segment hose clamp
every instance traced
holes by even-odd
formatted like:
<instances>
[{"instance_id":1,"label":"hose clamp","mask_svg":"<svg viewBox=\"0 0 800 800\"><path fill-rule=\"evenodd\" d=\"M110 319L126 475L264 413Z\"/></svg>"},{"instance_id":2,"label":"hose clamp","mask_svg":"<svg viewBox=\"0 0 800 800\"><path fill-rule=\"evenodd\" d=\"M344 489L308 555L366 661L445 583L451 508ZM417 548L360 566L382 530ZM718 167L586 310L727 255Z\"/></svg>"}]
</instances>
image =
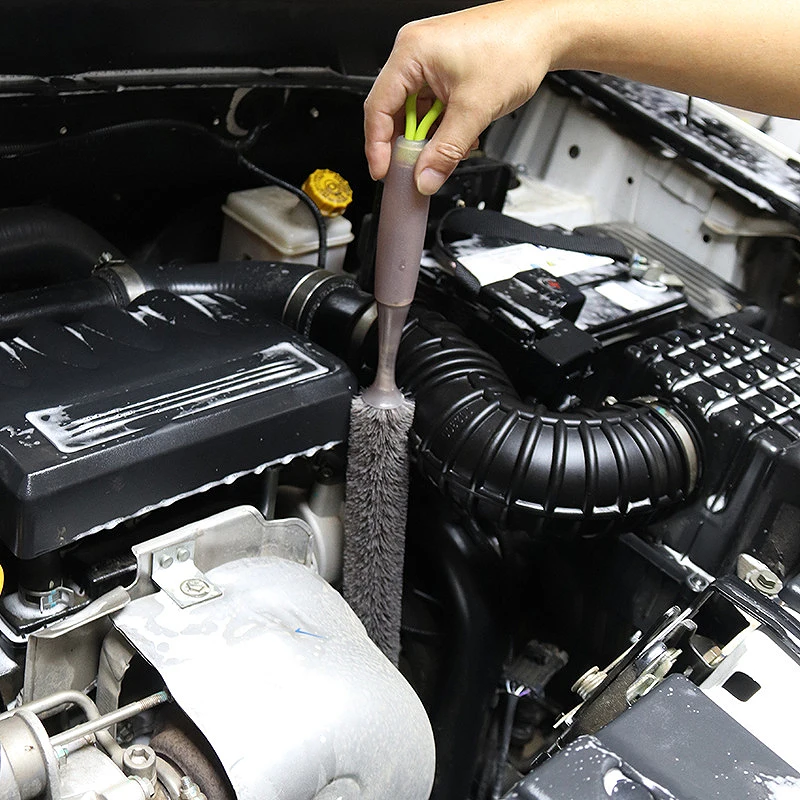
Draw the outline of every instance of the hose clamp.
<instances>
[{"instance_id":1,"label":"hose clamp","mask_svg":"<svg viewBox=\"0 0 800 800\"><path fill-rule=\"evenodd\" d=\"M339 276L327 270L314 270L303 277L295 286L286 301L282 315L282 322L295 330L299 330L304 311L315 293L320 287Z\"/></svg>"},{"instance_id":2,"label":"hose clamp","mask_svg":"<svg viewBox=\"0 0 800 800\"><path fill-rule=\"evenodd\" d=\"M700 470L700 455L693 436L688 426L678 413L665 405L657 398L648 396L636 398L636 402L641 403L653 409L670 427L681 445L688 469L688 481L687 494L692 492L697 483Z\"/></svg>"},{"instance_id":3,"label":"hose clamp","mask_svg":"<svg viewBox=\"0 0 800 800\"><path fill-rule=\"evenodd\" d=\"M94 276L99 277L107 283L123 307L147 291L147 287L137 271L128 264L123 262L110 262L92 272Z\"/></svg>"},{"instance_id":4,"label":"hose clamp","mask_svg":"<svg viewBox=\"0 0 800 800\"><path fill-rule=\"evenodd\" d=\"M373 301L364 311L359 318L354 326L351 334L347 360L350 365L355 364L360 358L363 351L366 338L378 318L377 303Z\"/></svg>"}]
</instances>

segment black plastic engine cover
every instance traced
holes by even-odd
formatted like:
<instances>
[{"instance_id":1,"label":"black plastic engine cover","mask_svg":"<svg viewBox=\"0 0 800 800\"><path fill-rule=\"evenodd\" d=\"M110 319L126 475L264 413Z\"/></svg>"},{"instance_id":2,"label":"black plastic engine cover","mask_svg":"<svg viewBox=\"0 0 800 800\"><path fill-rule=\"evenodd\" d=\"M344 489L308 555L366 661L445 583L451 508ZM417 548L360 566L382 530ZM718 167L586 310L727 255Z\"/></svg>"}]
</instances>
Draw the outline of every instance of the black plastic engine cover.
<instances>
[{"instance_id":1,"label":"black plastic engine cover","mask_svg":"<svg viewBox=\"0 0 800 800\"><path fill-rule=\"evenodd\" d=\"M35 324L0 346L0 539L20 558L30 558L62 547L76 539L184 496L346 439L353 380L345 365L287 328L221 296L180 297L164 292L153 292L141 297L126 310L100 307L73 324Z\"/></svg>"}]
</instances>

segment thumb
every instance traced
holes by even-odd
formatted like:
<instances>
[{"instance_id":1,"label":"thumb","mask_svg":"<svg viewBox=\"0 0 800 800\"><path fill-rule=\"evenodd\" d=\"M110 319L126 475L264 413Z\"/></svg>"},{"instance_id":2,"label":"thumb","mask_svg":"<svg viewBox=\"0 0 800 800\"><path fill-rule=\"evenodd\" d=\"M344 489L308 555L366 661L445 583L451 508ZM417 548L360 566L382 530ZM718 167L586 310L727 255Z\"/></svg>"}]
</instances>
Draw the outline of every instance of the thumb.
<instances>
[{"instance_id":1,"label":"thumb","mask_svg":"<svg viewBox=\"0 0 800 800\"><path fill-rule=\"evenodd\" d=\"M474 107L467 107L456 100L451 100L447 106L438 128L420 155L416 168L416 179L418 191L425 195L432 195L440 188L462 159L468 155L478 137L491 120L476 113Z\"/></svg>"}]
</instances>

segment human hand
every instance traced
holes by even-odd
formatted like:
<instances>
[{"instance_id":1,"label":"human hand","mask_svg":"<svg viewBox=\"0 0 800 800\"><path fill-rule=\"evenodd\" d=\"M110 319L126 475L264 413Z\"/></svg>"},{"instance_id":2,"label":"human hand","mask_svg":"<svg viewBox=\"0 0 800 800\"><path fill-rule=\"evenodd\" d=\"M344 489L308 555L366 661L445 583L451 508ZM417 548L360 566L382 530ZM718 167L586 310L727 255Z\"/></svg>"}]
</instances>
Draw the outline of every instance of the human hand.
<instances>
[{"instance_id":1,"label":"human hand","mask_svg":"<svg viewBox=\"0 0 800 800\"><path fill-rule=\"evenodd\" d=\"M483 130L494 120L517 108L533 95L555 58L551 5L534 0L504 0L498 2L407 24L398 33L392 53L377 79L365 103L365 150L373 180L385 177L390 162L392 142L401 129L401 119L406 97L427 88L446 105L439 125L419 159L416 169L417 187L424 194L433 194L468 153Z\"/></svg>"}]
</instances>

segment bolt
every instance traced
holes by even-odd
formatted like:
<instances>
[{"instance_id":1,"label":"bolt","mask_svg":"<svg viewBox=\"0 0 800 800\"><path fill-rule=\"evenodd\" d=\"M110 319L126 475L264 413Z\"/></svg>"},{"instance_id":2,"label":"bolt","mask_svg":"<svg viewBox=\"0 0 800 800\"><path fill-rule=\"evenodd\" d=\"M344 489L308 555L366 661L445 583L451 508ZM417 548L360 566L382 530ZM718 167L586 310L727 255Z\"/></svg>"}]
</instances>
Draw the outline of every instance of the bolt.
<instances>
[{"instance_id":1,"label":"bolt","mask_svg":"<svg viewBox=\"0 0 800 800\"><path fill-rule=\"evenodd\" d=\"M165 569L170 567L173 563L173 558L168 555L161 555L158 562L161 567Z\"/></svg>"},{"instance_id":2,"label":"bolt","mask_svg":"<svg viewBox=\"0 0 800 800\"><path fill-rule=\"evenodd\" d=\"M203 597L209 593L210 589L209 584L204 580L200 578L191 578L181 582L180 587L182 593L190 597Z\"/></svg>"},{"instance_id":3,"label":"bolt","mask_svg":"<svg viewBox=\"0 0 800 800\"><path fill-rule=\"evenodd\" d=\"M148 746L140 745L131 745L124 750L122 767L127 776L138 777L153 782L156 778L156 755L154 750Z\"/></svg>"},{"instance_id":4,"label":"bolt","mask_svg":"<svg viewBox=\"0 0 800 800\"><path fill-rule=\"evenodd\" d=\"M593 666L582 675L571 687L571 691L575 692L582 700L586 700L592 693L607 677L607 673L596 666Z\"/></svg>"},{"instance_id":5,"label":"bolt","mask_svg":"<svg viewBox=\"0 0 800 800\"><path fill-rule=\"evenodd\" d=\"M188 560L190 556L190 553L187 547L179 547L176 553L177 560L180 562L184 562Z\"/></svg>"},{"instance_id":6,"label":"bolt","mask_svg":"<svg viewBox=\"0 0 800 800\"><path fill-rule=\"evenodd\" d=\"M706 664L710 667L716 667L723 661L725 657L721 649L717 645L713 645L702 657Z\"/></svg>"},{"instance_id":7,"label":"bolt","mask_svg":"<svg viewBox=\"0 0 800 800\"><path fill-rule=\"evenodd\" d=\"M148 751L142 746L135 745L128 748L129 759L135 763L142 763L148 760Z\"/></svg>"},{"instance_id":8,"label":"bolt","mask_svg":"<svg viewBox=\"0 0 800 800\"><path fill-rule=\"evenodd\" d=\"M783 588L783 584L778 575L764 564L751 556L741 554L737 564L737 575L747 583L766 596L771 597L778 595Z\"/></svg>"},{"instance_id":9,"label":"bolt","mask_svg":"<svg viewBox=\"0 0 800 800\"><path fill-rule=\"evenodd\" d=\"M182 776L180 783L180 792L179 796L180 800L208 800L202 792L197 784L188 776Z\"/></svg>"},{"instance_id":10,"label":"bolt","mask_svg":"<svg viewBox=\"0 0 800 800\"><path fill-rule=\"evenodd\" d=\"M707 579L697 574L691 574L686 577L686 582L689 588L694 592L699 593L706 589L708 585Z\"/></svg>"}]
</instances>

